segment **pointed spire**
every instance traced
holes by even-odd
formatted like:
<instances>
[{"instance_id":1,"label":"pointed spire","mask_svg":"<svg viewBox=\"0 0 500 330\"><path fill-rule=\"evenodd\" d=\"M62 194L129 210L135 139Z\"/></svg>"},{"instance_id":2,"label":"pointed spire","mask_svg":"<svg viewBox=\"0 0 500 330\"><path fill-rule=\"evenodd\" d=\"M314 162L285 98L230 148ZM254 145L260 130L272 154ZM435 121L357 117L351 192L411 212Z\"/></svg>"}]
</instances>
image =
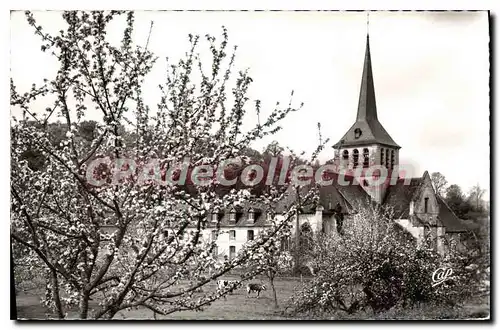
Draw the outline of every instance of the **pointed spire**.
<instances>
[{"instance_id":1,"label":"pointed spire","mask_svg":"<svg viewBox=\"0 0 500 330\"><path fill-rule=\"evenodd\" d=\"M358 105L357 120L370 120L377 119L377 113L375 95L370 51L369 36L367 32L365 56L363 71L361 83L359 101Z\"/></svg>"},{"instance_id":2,"label":"pointed spire","mask_svg":"<svg viewBox=\"0 0 500 330\"><path fill-rule=\"evenodd\" d=\"M369 36L369 13L370 13L368 10L367 15L367 36Z\"/></svg>"},{"instance_id":3,"label":"pointed spire","mask_svg":"<svg viewBox=\"0 0 500 330\"><path fill-rule=\"evenodd\" d=\"M366 47L362 77L361 82L357 116L356 121L342 138L334 146L334 148L343 148L363 146L367 146L375 144L392 147L399 149L400 147L390 136L378 120L373 77L371 59L369 37L368 31L369 19L367 16L367 26Z\"/></svg>"}]
</instances>

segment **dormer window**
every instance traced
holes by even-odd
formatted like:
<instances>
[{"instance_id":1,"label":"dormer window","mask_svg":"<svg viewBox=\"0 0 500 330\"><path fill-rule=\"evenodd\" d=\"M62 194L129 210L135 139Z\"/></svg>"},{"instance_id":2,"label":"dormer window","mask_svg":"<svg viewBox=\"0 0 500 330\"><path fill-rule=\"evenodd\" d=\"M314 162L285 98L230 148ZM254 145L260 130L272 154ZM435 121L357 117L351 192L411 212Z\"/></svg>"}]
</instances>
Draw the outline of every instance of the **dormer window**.
<instances>
[{"instance_id":1,"label":"dormer window","mask_svg":"<svg viewBox=\"0 0 500 330\"><path fill-rule=\"evenodd\" d=\"M236 221L236 211L233 207L230 211L229 216L229 221L233 223Z\"/></svg>"},{"instance_id":2,"label":"dormer window","mask_svg":"<svg viewBox=\"0 0 500 330\"><path fill-rule=\"evenodd\" d=\"M214 222L218 222L218 212L216 211L214 211L211 216L211 221Z\"/></svg>"},{"instance_id":3,"label":"dormer window","mask_svg":"<svg viewBox=\"0 0 500 330\"><path fill-rule=\"evenodd\" d=\"M362 133L361 129L357 128L354 131L354 137L355 139L359 139L361 137Z\"/></svg>"},{"instance_id":4,"label":"dormer window","mask_svg":"<svg viewBox=\"0 0 500 330\"><path fill-rule=\"evenodd\" d=\"M424 200L424 213L428 213L428 205L429 199L427 196Z\"/></svg>"},{"instance_id":5,"label":"dormer window","mask_svg":"<svg viewBox=\"0 0 500 330\"><path fill-rule=\"evenodd\" d=\"M268 211L267 214L267 221L272 221L274 216L273 212L272 211Z\"/></svg>"},{"instance_id":6,"label":"dormer window","mask_svg":"<svg viewBox=\"0 0 500 330\"><path fill-rule=\"evenodd\" d=\"M255 212L253 208L250 208L248 212L248 219L250 223L254 223L255 219Z\"/></svg>"}]
</instances>

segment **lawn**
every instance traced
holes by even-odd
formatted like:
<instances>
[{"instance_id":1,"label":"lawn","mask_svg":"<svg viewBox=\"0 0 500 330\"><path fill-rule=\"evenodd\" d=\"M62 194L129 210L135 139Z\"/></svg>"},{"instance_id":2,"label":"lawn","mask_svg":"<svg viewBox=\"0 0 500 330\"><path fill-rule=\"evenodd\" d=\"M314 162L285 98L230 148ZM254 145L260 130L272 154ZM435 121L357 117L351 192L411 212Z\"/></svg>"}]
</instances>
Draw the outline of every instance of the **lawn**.
<instances>
[{"instance_id":1,"label":"lawn","mask_svg":"<svg viewBox=\"0 0 500 330\"><path fill-rule=\"evenodd\" d=\"M245 288L241 287L233 293L227 296L227 300L221 299L213 303L200 312L188 311L179 312L166 316L157 315L157 319L180 319L191 320L195 319L210 320L254 320L287 319L281 313L281 309L275 310L271 289L269 287L266 291L262 292L259 298L252 296L248 298ZM17 304L18 318L23 319L46 319L47 317L53 317L49 311L41 305L39 300L40 292L37 294L33 291L19 293L16 300ZM296 287L300 285L300 279L279 279L275 281L278 299L281 307L289 297L293 294ZM153 319L154 317L151 311L144 309L139 310L121 311L115 316L115 319ZM74 312L69 312L69 318L76 318L77 314ZM262 280L255 280L254 283L261 283ZM215 284L212 284L210 290L215 288Z\"/></svg>"},{"instance_id":2,"label":"lawn","mask_svg":"<svg viewBox=\"0 0 500 330\"><path fill-rule=\"evenodd\" d=\"M272 292L269 288L258 297L248 297L244 287L227 296L226 300L222 299L215 302L200 312L184 311L165 316L158 315L156 319L195 320L276 320L292 319L280 313L288 299L300 285L300 279L284 278L275 281L280 308L276 310L272 298ZM409 320L436 319L461 319L484 318L489 316L489 296L482 296L466 304L462 307L453 309L437 306L423 306L416 308L411 308L403 310L393 309L383 313L375 315L369 311L364 311L350 315L342 312L337 315L325 315L325 319L405 319ZM32 292L20 292L17 297L18 319L46 319L55 317L39 303L39 297L44 293L39 291L38 295ZM116 315L114 319L154 319L153 313L145 309L121 311ZM77 318L77 312L69 312L68 318ZM252 282L263 283L263 280L255 280ZM216 288L214 283L209 290Z\"/></svg>"}]
</instances>

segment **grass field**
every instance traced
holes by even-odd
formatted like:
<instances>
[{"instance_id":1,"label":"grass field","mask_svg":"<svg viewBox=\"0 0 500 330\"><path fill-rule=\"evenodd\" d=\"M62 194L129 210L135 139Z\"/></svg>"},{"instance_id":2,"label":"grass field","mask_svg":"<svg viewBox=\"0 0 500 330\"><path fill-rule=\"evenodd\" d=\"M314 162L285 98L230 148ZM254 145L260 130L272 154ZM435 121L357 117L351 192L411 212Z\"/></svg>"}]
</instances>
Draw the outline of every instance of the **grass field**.
<instances>
[{"instance_id":1,"label":"grass field","mask_svg":"<svg viewBox=\"0 0 500 330\"><path fill-rule=\"evenodd\" d=\"M267 291L262 292L259 298L249 297L243 287L237 290L233 293L227 296L227 300L222 299L214 302L212 305L207 307L202 312L186 311L179 312L166 316L157 315L157 319L178 319L233 320L253 320L288 319L281 315L281 309L275 310L271 289L269 287ZM40 292L37 293L33 292L19 293L16 300L19 319L45 319L48 317L54 317L49 311L40 304ZM290 279L278 280L275 283L280 308L285 302L294 292L296 287L300 285L300 280ZM115 319L153 319L154 317L151 311L144 309L139 310L121 311L115 316ZM69 318L77 318L76 312L68 312Z\"/></svg>"},{"instance_id":2,"label":"grass field","mask_svg":"<svg viewBox=\"0 0 500 330\"><path fill-rule=\"evenodd\" d=\"M215 302L200 312L184 311L165 316L158 315L156 319L191 320L282 320L292 318L283 316L281 312L286 302L300 284L300 279L276 279L276 287L280 309L275 309L272 297L272 291L269 289L261 294L260 298L247 297L244 287L227 296L227 300L222 299ZM465 304L462 308L451 309L442 307L424 306L416 308L401 310L392 310L376 315L365 311L350 315L343 313L336 315L325 315L325 319L408 319L412 320L433 319L456 319L483 318L489 316L489 297L482 297L473 302ZM18 319L41 319L54 318L53 314L40 305L40 293L28 292L21 292L17 297ZM114 319L154 319L153 313L145 309L122 311L116 315ZM68 312L68 318L77 318L76 312Z\"/></svg>"}]
</instances>

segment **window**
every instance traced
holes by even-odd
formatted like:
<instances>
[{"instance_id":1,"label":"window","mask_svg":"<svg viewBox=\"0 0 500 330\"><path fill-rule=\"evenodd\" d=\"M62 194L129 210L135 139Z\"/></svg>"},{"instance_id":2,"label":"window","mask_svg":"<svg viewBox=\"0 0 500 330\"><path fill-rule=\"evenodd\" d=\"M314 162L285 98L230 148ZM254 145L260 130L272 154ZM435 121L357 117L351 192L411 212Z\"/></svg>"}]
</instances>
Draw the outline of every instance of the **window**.
<instances>
[{"instance_id":1,"label":"window","mask_svg":"<svg viewBox=\"0 0 500 330\"><path fill-rule=\"evenodd\" d=\"M428 203L429 199L427 196L424 200L424 212L427 213L428 213Z\"/></svg>"},{"instance_id":2,"label":"window","mask_svg":"<svg viewBox=\"0 0 500 330\"><path fill-rule=\"evenodd\" d=\"M363 167L369 167L369 150L368 148L364 148L363 151Z\"/></svg>"},{"instance_id":3,"label":"window","mask_svg":"<svg viewBox=\"0 0 500 330\"><path fill-rule=\"evenodd\" d=\"M249 209L248 214L248 218L249 222L253 223L255 219L255 213L253 209L251 209L253 208Z\"/></svg>"},{"instance_id":4,"label":"window","mask_svg":"<svg viewBox=\"0 0 500 330\"><path fill-rule=\"evenodd\" d=\"M363 179L363 186L367 187L368 185L369 187L369 184L367 180L365 179Z\"/></svg>"},{"instance_id":5,"label":"window","mask_svg":"<svg viewBox=\"0 0 500 330\"><path fill-rule=\"evenodd\" d=\"M354 131L354 138L357 139L361 137L362 133L361 129L357 128Z\"/></svg>"},{"instance_id":6,"label":"window","mask_svg":"<svg viewBox=\"0 0 500 330\"><path fill-rule=\"evenodd\" d=\"M384 165L385 164L384 159L385 161L385 157L384 150L385 152L384 148L381 148L381 165Z\"/></svg>"},{"instance_id":7,"label":"window","mask_svg":"<svg viewBox=\"0 0 500 330\"><path fill-rule=\"evenodd\" d=\"M247 233L247 241L250 241L254 239L254 231L252 230L248 230Z\"/></svg>"},{"instance_id":8,"label":"window","mask_svg":"<svg viewBox=\"0 0 500 330\"><path fill-rule=\"evenodd\" d=\"M267 214L267 221L272 221L273 219L273 213L270 211L268 211Z\"/></svg>"},{"instance_id":9,"label":"window","mask_svg":"<svg viewBox=\"0 0 500 330\"><path fill-rule=\"evenodd\" d=\"M390 164L390 153L389 151L391 150L386 149L385 162L386 167L389 168Z\"/></svg>"},{"instance_id":10,"label":"window","mask_svg":"<svg viewBox=\"0 0 500 330\"><path fill-rule=\"evenodd\" d=\"M229 239L231 240L235 240L236 236L236 234L235 230L230 230L229 233Z\"/></svg>"},{"instance_id":11,"label":"window","mask_svg":"<svg viewBox=\"0 0 500 330\"><path fill-rule=\"evenodd\" d=\"M359 157L359 151L356 149L354 149L353 154L353 167L356 168L358 167Z\"/></svg>"},{"instance_id":12,"label":"window","mask_svg":"<svg viewBox=\"0 0 500 330\"><path fill-rule=\"evenodd\" d=\"M229 215L229 221L231 222L235 222L236 220L236 213L232 211L231 211Z\"/></svg>"},{"instance_id":13,"label":"window","mask_svg":"<svg viewBox=\"0 0 500 330\"><path fill-rule=\"evenodd\" d=\"M395 163L395 152L393 149L391 152L391 169L394 169Z\"/></svg>"},{"instance_id":14,"label":"window","mask_svg":"<svg viewBox=\"0 0 500 330\"><path fill-rule=\"evenodd\" d=\"M212 215L212 222L217 222L218 220L218 214L217 212L213 212Z\"/></svg>"},{"instance_id":15,"label":"window","mask_svg":"<svg viewBox=\"0 0 500 330\"><path fill-rule=\"evenodd\" d=\"M217 238L217 232L216 230L212 230L211 236L212 240L216 240Z\"/></svg>"},{"instance_id":16,"label":"window","mask_svg":"<svg viewBox=\"0 0 500 330\"><path fill-rule=\"evenodd\" d=\"M235 246L230 246L229 249L230 250L229 255L229 259L231 260L235 258L236 254L236 250Z\"/></svg>"},{"instance_id":17,"label":"window","mask_svg":"<svg viewBox=\"0 0 500 330\"><path fill-rule=\"evenodd\" d=\"M349 152L348 150L344 150L343 152L342 159L344 160L348 160L349 158Z\"/></svg>"}]
</instances>

